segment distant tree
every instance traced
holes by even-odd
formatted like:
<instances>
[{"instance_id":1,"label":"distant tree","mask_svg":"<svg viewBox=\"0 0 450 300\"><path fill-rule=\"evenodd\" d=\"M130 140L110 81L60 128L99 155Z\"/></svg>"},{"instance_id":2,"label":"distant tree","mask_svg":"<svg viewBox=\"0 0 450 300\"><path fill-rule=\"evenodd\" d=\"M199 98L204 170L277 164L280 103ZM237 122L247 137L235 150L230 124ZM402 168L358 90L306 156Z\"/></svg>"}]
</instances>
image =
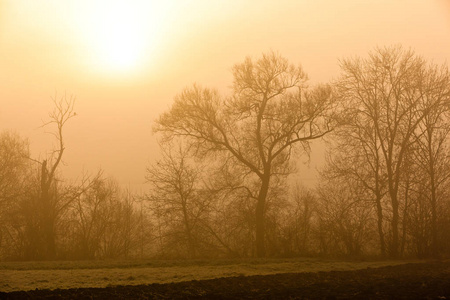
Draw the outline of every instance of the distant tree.
<instances>
[{"instance_id":1,"label":"distant tree","mask_svg":"<svg viewBox=\"0 0 450 300\"><path fill-rule=\"evenodd\" d=\"M176 97L172 108L160 117L155 127L155 131L164 133L167 138L184 137L187 143L195 150L197 155L207 155L219 157L223 165L239 165L241 172L235 175L252 191L254 186L258 187L250 198L255 202L256 255L260 257L265 256L265 227L267 204L267 199L274 177L289 174L288 163L295 145L299 145L305 152L309 153L309 142L322 137L333 129L333 104L330 86L319 86L313 89L308 89L305 84L307 77L301 67L292 65L284 58L275 53L264 54L257 62L247 58L243 63L235 65L233 69L233 94L229 97L221 97L217 91L196 86L186 89Z\"/></svg>"},{"instance_id":2,"label":"distant tree","mask_svg":"<svg viewBox=\"0 0 450 300\"><path fill-rule=\"evenodd\" d=\"M41 207L41 224L42 244L41 255L46 259L56 259L56 229L58 218L62 211L68 207L70 201L74 199L71 197L65 199L57 194L55 178L57 169L61 162L65 148L63 132L64 127L69 120L76 115L74 111L75 98L64 96L58 99L56 95L53 99L54 105L54 110L49 114L50 120L43 126L54 124L57 130L51 133L56 139L58 143L57 149L53 151L50 157L41 161L39 204Z\"/></svg>"},{"instance_id":3,"label":"distant tree","mask_svg":"<svg viewBox=\"0 0 450 300\"><path fill-rule=\"evenodd\" d=\"M42 160L36 160L29 157L29 160L38 164L38 173L28 178L28 186L22 198L17 204L15 208L16 219L18 223L16 226L19 235L22 236L22 246L23 250L22 259L32 259L34 260L45 259L51 260L56 258L57 227L62 216L76 196L70 187L65 187L56 179L57 175L57 170L62 160L63 154L65 150L65 145L63 136L64 128L68 120L75 116L73 109L75 100L73 97L68 98L64 96L60 98L53 98L54 106L54 110L49 114L50 120L42 126L55 125L57 130L49 132L55 137L58 145L56 150L55 148L49 156Z\"/></svg>"},{"instance_id":4,"label":"distant tree","mask_svg":"<svg viewBox=\"0 0 450 300\"><path fill-rule=\"evenodd\" d=\"M404 50L400 47L392 47L388 48L378 48L366 59L354 58L341 61L342 75L338 83L340 95L348 102L352 115L354 125L348 130L363 130L367 128L371 128L371 134L361 140L374 162L381 157L383 170L379 173L371 171L373 175L380 174L386 176L387 192L389 198L392 215L390 222L392 235L389 250L392 257L400 256L400 230L402 218L400 209L402 205L401 191L409 155L415 142L415 133L419 126L435 107L443 105L448 97L443 94L431 92L441 85L441 78L437 77L430 81L430 70L425 60L411 51ZM361 135L355 138L361 139Z\"/></svg>"},{"instance_id":5,"label":"distant tree","mask_svg":"<svg viewBox=\"0 0 450 300\"><path fill-rule=\"evenodd\" d=\"M72 240L70 241L71 251L71 256L77 259L94 259L99 257L100 245L101 236L104 234L105 228L110 220L105 214L105 209L109 204L108 198L111 198L114 191L114 186L109 185L101 176L100 172L95 178L90 181L89 185L84 192L79 195L72 204L71 229L73 232Z\"/></svg>"},{"instance_id":6,"label":"distant tree","mask_svg":"<svg viewBox=\"0 0 450 300\"><path fill-rule=\"evenodd\" d=\"M289 194L287 205L282 208L282 213L280 219L281 242L282 248L280 252L283 255L289 256L298 255L307 255L316 249L312 249L312 241L313 219L316 211L317 197L313 190L309 189L298 184L297 183Z\"/></svg>"},{"instance_id":7,"label":"distant tree","mask_svg":"<svg viewBox=\"0 0 450 300\"><path fill-rule=\"evenodd\" d=\"M17 237L13 226L14 223L12 219L15 205L23 196L29 174L31 170L28 158L29 156L29 145L27 140L12 132L7 131L0 133L0 259L4 256L8 256L13 255L14 250L12 245Z\"/></svg>"},{"instance_id":8,"label":"distant tree","mask_svg":"<svg viewBox=\"0 0 450 300\"><path fill-rule=\"evenodd\" d=\"M365 250L371 246L371 241L374 237L371 214L372 214L372 209L371 205L367 205L368 201L367 191L361 188L360 183L354 180L342 180L342 178L324 179L319 185L317 191L317 207L318 225L316 230L316 234L319 241L320 249L323 253L333 255L342 254L354 257L366 254Z\"/></svg>"},{"instance_id":9,"label":"distant tree","mask_svg":"<svg viewBox=\"0 0 450 300\"><path fill-rule=\"evenodd\" d=\"M116 186L114 192L103 207L103 223L105 230L100 237L100 249L99 258L125 258L138 255L138 251L142 242L146 243L151 238L150 234L144 242L139 235L141 226L140 221L144 221L140 217L132 194L127 191L123 191Z\"/></svg>"},{"instance_id":10,"label":"distant tree","mask_svg":"<svg viewBox=\"0 0 450 300\"><path fill-rule=\"evenodd\" d=\"M146 196L146 200L149 202L151 209L159 223L160 233L160 237L166 241L162 246L167 242L174 251L174 244L185 245L184 251L188 254L188 258L194 258L199 255L200 245L202 241L199 235L200 229L205 221L212 199L209 197L205 197L201 166L194 164L186 149L180 144L162 146L162 157L154 164L148 167L146 178L151 190Z\"/></svg>"},{"instance_id":11,"label":"distant tree","mask_svg":"<svg viewBox=\"0 0 450 300\"><path fill-rule=\"evenodd\" d=\"M13 190L17 196L9 206L9 234L11 238L11 247L15 248L14 258L30 260L55 259L57 254L56 249L58 226L62 217L77 194L73 187L63 185L57 178L57 169L61 162L65 148L63 136L63 130L68 120L75 116L73 109L75 99L65 97L53 98L54 110L49 114L50 120L42 126L56 124L56 130L49 132L57 139L58 147L54 150L43 160L36 160L31 158L26 145L22 142L18 143L24 145L12 150L17 161L23 161L15 167L12 165L6 166L9 171L15 173L22 164L29 170L21 183L17 183ZM37 169L33 163L38 165Z\"/></svg>"},{"instance_id":12,"label":"distant tree","mask_svg":"<svg viewBox=\"0 0 450 300\"><path fill-rule=\"evenodd\" d=\"M333 136L333 141L327 151L326 164L322 171L322 180L331 180L340 178L348 183L354 181L359 182L359 188L364 190L372 197L368 204L371 203L376 213L377 225L377 229L379 240L380 252L382 256L386 256L386 231L385 229L386 211L387 178L382 154L377 132L371 122L361 121L362 117L358 115L358 110L347 109L348 117L345 123L334 132Z\"/></svg>"},{"instance_id":13,"label":"distant tree","mask_svg":"<svg viewBox=\"0 0 450 300\"><path fill-rule=\"evenodd\" d=\"M427 72L427 81L426 85L432 87L424 90L423 94L424 102L424 106L430 106L429 111L419 123L415 133L415 141L412 154L413 160L417 166L417 170L422 174L418 182L421 186L421 189L425 194L419 197L426 199L430 207L431 231L431 255L435 257L439 257L438 222L438 206L445 196L444 189L450 178L450 162L448 142L448 137L450 133L450 74L447 67L431 66ZM440 101L439 105L435 105L436 101Z\"/></svg>"},{"instance_id":14,"label":"distant tree","mask_svg":"<svg viewBox=\"0 0 450 300\"><path fill-rule=\"evenodd\" d=\"M19 135L12 132L5 131L0 134L0 207L5 208L8 204L9 200L21 192L20 189L20 184L23 183L23 177L29 165L27 159L29 156L28 141L20 137Z\"/></svg>"},{"instance_id":15,"label":"distant tree","mask_svg":"<svg viewBox=\"0 0 450 300\"><path fill-rule=\"evenodd\" d=\"M135 204L134 198L132 194L122 190L114 180L110 178L103 178L101 171L93 178L88 180L85 187L75 200L72 202L70 212L66 217L66 221L70 226L65 233L71 236L66 242L66 256L73 259L105 259L124 258L139 255L143 256L141 251L146 245L151 237L148 233L149 228L145 219L141 216ZM145 231L147 237L140 236L142 225L148 227Z\"/></svg>"}]
</instances>

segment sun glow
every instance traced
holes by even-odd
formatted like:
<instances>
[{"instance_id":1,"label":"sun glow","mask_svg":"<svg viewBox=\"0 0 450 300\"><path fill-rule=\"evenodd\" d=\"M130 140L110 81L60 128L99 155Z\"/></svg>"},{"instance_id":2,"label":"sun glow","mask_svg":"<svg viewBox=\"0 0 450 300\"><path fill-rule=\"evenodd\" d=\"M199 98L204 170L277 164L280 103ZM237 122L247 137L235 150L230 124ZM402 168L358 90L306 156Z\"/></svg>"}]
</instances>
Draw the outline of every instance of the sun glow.
<instances>
[{"instance_id":1,"label":"sun glow","mask_svg":"<svg viewBox=\"0 0 450 300\"><path fill-rule=\"evenodd\" d=\"M160 5L156 5L154 1L97 1L90 5L87 9L82 27L90 60L89 64L99 71L104 72L118 71L119 72L128 72L136 69L146 61L152 54L161 42L160 38L163 32L164 22L165 8Z\"/></svg>"},{"instance_id":2,"label":"sun glow","mask_svg":"<svg viewBox=\"0 0 450 300\"><path fill-rule=\"evenodd\" d=\"M99 19L100 22L94 28L97 38L97 49L99 58L109 65L121 68L127 68L132 66L137 63L144 47L143 42L144 34L142 26L137 19L133 18L133 11L127 6L122 3L113 3L104 13Z\"/></svg>"}]
</instances>

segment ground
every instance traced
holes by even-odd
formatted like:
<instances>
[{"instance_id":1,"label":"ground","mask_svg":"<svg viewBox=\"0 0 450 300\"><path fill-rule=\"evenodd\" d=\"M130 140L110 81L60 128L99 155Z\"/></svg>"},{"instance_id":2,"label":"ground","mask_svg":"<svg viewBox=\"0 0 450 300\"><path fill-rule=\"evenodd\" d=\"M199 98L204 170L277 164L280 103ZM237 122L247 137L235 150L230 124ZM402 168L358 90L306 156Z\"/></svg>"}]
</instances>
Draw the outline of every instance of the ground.
<instances>
[{"instance_id":1,"label":"ground","mask_svg":"<svg viewBox=\"0 0 450 300\"><path fill-rule=\"evenodd\" d=\"M138 285L111 286L100 288L40 289L28 291L14 291L7 293L0 293L0 299L37 299L41 298L52 299L64 298L69 299L211 299L376 299L450 299L450 261L436 261L430 262L412 263L347 271L327 271L244 276L225 277L212 279Z\"/></svg>"}]
</instances>

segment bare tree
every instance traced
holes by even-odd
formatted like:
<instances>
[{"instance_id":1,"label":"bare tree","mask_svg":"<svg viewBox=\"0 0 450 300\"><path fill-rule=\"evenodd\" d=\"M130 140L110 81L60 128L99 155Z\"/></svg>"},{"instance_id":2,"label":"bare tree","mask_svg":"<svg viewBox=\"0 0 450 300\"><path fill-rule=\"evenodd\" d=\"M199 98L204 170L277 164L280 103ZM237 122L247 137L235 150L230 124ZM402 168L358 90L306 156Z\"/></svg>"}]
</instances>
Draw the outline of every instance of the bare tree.
<instances>
[{"instance_id":1,"label":"bare tree","mask_svg":"<svg viewBox=\"0 0 450 300\"><path fill-rule=\"evenodd\" d=\"M28 168L27 157L29 157L28 141L22 138L18 135L14 133L5 131L0 134L0 205L3 209L9 200L20 192L20 185L22 182L25 171Z\"/></svg>"},{"instance_id":2,"label":"bare tree","mask_svg":"<svg viewBox=\"0 0 450 300\"><path fill-rule=\"evenodd\" d=\"M443 189L446 183L450 178L450 171L447 166L450 164L448 144L448 138L450 131L449 116L450 118L450 75L447 67L431 66L427 73L427 85L433 87L424 90L424 105L432 106L429 112L421 121L415 133L415 137L416 141L413 155L415 163L418 165L418 169L423 175L420 182L425 193L422 198L429 199L429 203L431 207L431 255L437 258L439 254L438 227L438 218L437 207L444 194ZM441 105L434 105L432 104L441 98Z\"/></svg>"},{"instance_id":3,"label":"bare tree","mask_svg":"<svg viewBox=\"0 0 450 300\"><path fill-rule=\"evenodd\" d=\"M72 97L68 98L65 96L58 99L56 97L53 99L55 107L52 113L50 113L50 121L44 125L54 124L57 128L56 132L52 132L58 143L58 147L52 154L50 158L42 161L41 170L41 192L40 196L43 209L44 218L43 231L45 244L47 248L46 253L48 259L54 259L56 256L56 244L55 227L59 213L69 205L68 200L64 204L61 198L58 199L57 195L51 193L50 189L55 180L55 173L61 162L65 149L65 145L63 137L63 129L68 120L76 115L74 111L75 98Z\"/></svg>"},{"instance_id":4,"label":"bare tree","mask_svg":"<svg viewBox=\"0 0 450 300\"><path fill-rule=\"evenodd\" d=\"M0 134L0 258L5 257L14 256L15 252L14 246L17 242L17 236L13 220L14 212L14 208L24 194L26 187L27 180L31 170L27 158L29 155L28 142L27 140L12 132L5 131Z\"/></svg>"},{"instance_id":5,"label":"bare tree","mask_svg":"<svg viewBox=\"0 0 450 300\"><path fill-rule=\"evenodd\" d=\"M292 65L284 58L274 53L264 54L257 62L249 58L242 63L234 66L233 71L234 80L233 93L230 97L221 97L217 91L195 86L186 89L177 97L170 111L163 114L157 122L155 131L164 133L168 137L180 136L185 137L187 142L196 149L198 155L220 155L223 164L240 165L242 172L235 175L248 185L258 185L257 192L252 194L252 198L255 202L256 241L256 254L260 257L265 256L265 220L267 205L267 199L273 177L289 174L288 164L294 145L300 145L308 154L310 141L320 138L332 130L333 126L331 110L333 105L331 98L331 87L321 86L311 90L307 89L305 82L307 78L301 67Z\"/></svg>"},{"instance_id":6,"label":"bare tree","mask_svg":"<svg viewBox=\"0 0 450 300\"><path fill-rule=\"evenodd\" d=\"M199 229L204 222L205 216L208 212L209 206L211 201L210 197L205 197L202 192L202 169L200 165L195 165L186 150L180 144L174 145L169 144L162 148L162 158L153 165L148 168L146 178L151 187L151 192L145 197L149 202L152 209L159 221L165 223L165 230L159 234L172 237L168 241L181 245L185 244L189 259L198 256L201 240L199 234Z\"/></svg>"},{"instance_id":7,"label":"bare tree","mask_svg":"<svg viewBox=\"0 0 450 300\"><path fill-rule=\"evenodd\" d=\"M427 98L428 94L436 88L435 81L429 80L428 67L424 59L416 55L411 51L406 51L399 47L391 47L389 48L378 48L365 59L349 59L341 61L342 75L338 84L341 96L347 100L353 108L353 116L358 130L365 128L373 128L373 137L375 142L369 143L369 139L364 139L372 157L381 154L383 171L379 174L385 174L387 182L387 190L390 201L390 208L392 212L391 225L392 236L390 246L390 255L394 257L398 256L400 247L399 229L401 224L401 218L400 209L401 205L400 190L405 171L405 165L408 161L407 158L415 141L414 134L418 127L434 108L443 104L446 98L435 93L433 97Z\"/></svg>"},{"instance_id":8,"label":"bare tree","mask_svg":"<svg viewBox=\"0 0 450 300\"><path fill-rule=\"evenodd\" d=\"M56 259L56 228L58 219L62 211L68 208L69 203L75 198L71 197L66 198L59 194L57 190L56 173L57 169L61 162L65 148L63 130L67 122L77 114L74 111L75 98L64 96L58 99L56 95L53 99L54 105L54 110L49 114L50 120L42 126L55 125L57 130L48 133L54 136L58 144L57 149L53 150L49 157L40 162L40 186L38 196L39 200L40 224L40 235L43 240L36 246L40 247L38 254L41 258L52 259Z\"/></svg>"},{"instance_id":9,"label":"bare tree","mask_svg":"<svg viewBox=\"0 0 450 300\"><path fill-rule=\"evenodd\" d=\"M101 172L89 183L89 187L82 193L75 200L72 204L73 222L72 228L74 229L75 233L74 241L71 241L72 246L75 250L74 257L80 259L92 259L97 258L100 250L100 243L101 237L104 233L106 225L110 221L104 210L108 207L108 202L115 190L113 186L101 178Z\"/></svg>"},{"instance_id":10,"label":"bare tree","mask_svg":"<svg viewBox=\"0 0 450 300\"><path fill-rule=\"evenodd\" d=\"M104 258L125 258L137 254L141 241L139 235L139 224L140 218L135 204L133 195L127 191L122 191L116 186L115 191L104 205L103 210L104 216L108 216L103 220L105 230L103 234L99 236L100 240L100 253L99 257Z\"/></svg>"},{"instance_id":11,"label":"bare tree","mask_svg":"<svg viewBox=\"0 0 450 300\"><path fill-rule=\"evenodd\" d=\"M350 107L347 111L349 114L344 126L340 126L333 134L334 140L327 152L326 165L322 172L322 179L330 180L340 178L347 182L354 181L359 182L360 188L366 190L371 196L371 201L376 212L380 251L382 256L385 256L386 252L385 232L384 225L386 204L385 204L387 189L386 175L384 165L381 149L376 130L371 122L362 119L358 114L358 110L354 111Z\"/></svg>"},{"instance_id":12,"label":"bare tree","mask_svg":"<svg viewBox=\"0 0 450 300\"><path fill-rule=\"evenodd\" d=\"M318 228L317 232L321 250L327 254L343 254L351 256L358 256L364 254L364 250L370 247L374 235L372 232L371 215L372 211L371 207L367 205L367 192L361 188L360 183L354 180L345 181L340 178L323 181L318 187L317 195L318 199L317 209L318 221Z\"/></svg>"},{"instance_id":13,"label":"bare tree","mask_svg":"<svg viewBox=\"0 0 450 300\"><path fill-rule=\"evenodd\" d=\"M306 255L310 253L314 250L311 246L312 242L311 238L313 213L315 213L317 198L313 191L305 187L303 187L297 183L291 192L288 196L287 206L282 208L282 219L280 220L281 226L280 230L281 234L280 238L282 247L281 254L289 256L298 255Z\"/></svg>"},{"instance_id":14,"label":"bare tree","mask_svg":"<svg viewBox=\"0 0 450 300\"><path fill-rule=\"evenodd\" d=\"M116 181L111 178L103 178L100 172L91 179L87 180L85 186L72 203L66 220L70 225L71 238L67 240L67 251L66 256L73 259L123 258L138 254L142 256L142 250L146 245L151 237L148 233L149 226L144 232L148 237L141 236L141 226L147 226L146 221L139 213L132 194L121 189Z\"/></svg>"}]
</instances>

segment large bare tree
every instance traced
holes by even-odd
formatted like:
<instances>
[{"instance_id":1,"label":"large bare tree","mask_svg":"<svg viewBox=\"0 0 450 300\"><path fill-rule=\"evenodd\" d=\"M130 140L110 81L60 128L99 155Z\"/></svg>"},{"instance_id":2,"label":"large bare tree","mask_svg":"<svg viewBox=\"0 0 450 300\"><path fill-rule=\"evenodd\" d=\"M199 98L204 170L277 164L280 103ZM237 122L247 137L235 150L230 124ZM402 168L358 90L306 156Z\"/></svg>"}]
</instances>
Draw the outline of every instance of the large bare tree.
<instances>
[{"instance_id":1,"label":"large bare tree","mask_svg":"<svg viewBox=\"0 0 450 300\"><path fill-rule=\"evenodd\" d=\"M359 108L352 106L351 99L348 103L347 117L340 127L335 130L332 136L332 142L327 150L326 165L322 172L322 180L330 180L340 178L351 185L350 182L355 181L359 184L360 188L366 190L370 196L369 202L372 204L376 212L380 251L383 257L386 253L385 230L385 203L387 191L387 187L386 172L378 134L373 123L369 120L367 115L361 114Z\"/></svg>"},{"instance_id":2,"label":"large bare tree","mask_svg":"<svg viewBox=\"0 0 450 300\"><path fill-rule=\"evenodd\" d=\"M431 105L430 111L421 121L415 133L415 144L413 156L419 170L423 175L419 183L422 185L425 192L424 198L429 200L429 204L431 208L431 255L435 257L439 257L438 222L438 214L437 210L440 199L442 201L444 185L450 180L450 171L448 167L450 163L448 143L448 137L450 133L450 125L449 121L450 113L450 74L446 66L431 66L427 72L427 84L434 88L424 90L424 105ZM441 105L432 105L438 99L442 99Z\"/></svg>"},{"instance_id":3,"label":"large bare tree","mask_svg":"<svg viewBox=\"0 0 450 300\"><path fill-rule=\"evenodd\" d=\"M419 126L437 106L447 105L448 97L443 93L432 92L441 86L442 80L439 75L431 71L425 60L410 50L405 50L400 47L376 48L366 59L356 58L341 61L342 75L338 83L340 95L348 101L349 109L352 113L351 123L347 128L350 137L356 139L365 153L373 177L372 182L377 183L376 176L380 179L386 178L387 195L390 201L390 210L392 215L390 223L392 236L389 247L390 255L394 257L398 256L400 243L399 230L401 223L400 209L402 200L400 196L402 183L410 163L409 157L416 141L415 134ZM433 74L438 75L431 81Z\"/></svg>"},{"instance_id":4,"label":"large bare tree","mask_svg":"<svg viewBox=\"0 0 450 300\"><path fill-rule=\"evenodd\" d=\"M302 68L289 63L288 60L275 53L267 53L256 61L249 58L233 67L234 80L232 94L227 97L221 96L218 91L194 85L177 96L171 109L160 117L155 127L155 131L164 133L166 137L182 136L196 151L197 155L215 155L220 158L223 165L229 164L240 167L241 172L235 175L247 184L251 197L255 202L256 242L256 254L260 257L265 256L265 218L267 206L267 200L273 177L286 175L289 171L288 164L295 145L299 145L302 150L309 152L309 144L312 140L320 138L333 129L333 104L330 86L319 86L310 89L306 85L307 77Z\"/></svg>"}]
</instances>

